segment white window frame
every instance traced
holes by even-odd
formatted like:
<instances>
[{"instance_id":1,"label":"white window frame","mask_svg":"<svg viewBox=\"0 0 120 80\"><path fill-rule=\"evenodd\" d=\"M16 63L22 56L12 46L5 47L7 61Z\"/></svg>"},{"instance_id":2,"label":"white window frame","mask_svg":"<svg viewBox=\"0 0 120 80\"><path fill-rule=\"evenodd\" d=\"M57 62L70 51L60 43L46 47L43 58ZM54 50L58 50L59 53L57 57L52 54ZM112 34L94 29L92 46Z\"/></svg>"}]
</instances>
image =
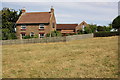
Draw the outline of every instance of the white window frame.
<instances>
[{"instance_id":1,"label":"white window frame","mask_svg":"<svg viewBox=\"0 0 120 80\"><path fill-rule=\"evenodd\" d=\"M46 35L42 33L43 35L42 37L40 33L39 35L39 38L44 38L45 36Z\"/></svg>"},{"instance_id":2,"label":"white window frame","mask_svg":"<svg viewBox=\"0 0 120 80\"><path fill-rule=\"evenodd\" d=\"M26 25L21 25L21 29L26 29Z\"/></svg>"},{"instance_id":3,"label":"white window frame","mask_svg":"<svg viewBox=\"0 0 120 80\"><path fill-rule=\"evenodd\" d=\"M30 37L34 37L35 33L34 35L34 32L30 32L30 36ZM31 33L33 33L33 36L31 36L32 34Z\"/></svg>"},{"instance_id":4,"label":"white window frame","mask_svg":"<svg viewBox=\"0 0 120 80\"><path fill-rule=\"evenodd\" d=\"M21 34L22 39L24 37L22 33ZM25 35L26 37L26 34Z\"/></svg>"},{"instance_id":5,"label":"white window frame","mask_svg":"<svg viewBox=\"0 0 120 80\"><path fill-rule=\"evenodd\" d=\"M84 31L85 26L85 25L82 25L82 29L84 32L85 30Z\"/></svg>"},{"instance_id":6,"label":"white window frame","mask_svg":"<svg viewBox=\"0 0 120 80\"><path fill-rule=\"evenodd\" d=\"M40 24L39 27L39 29L44 29L44 24Z\"/></svg>"}]
</instances>

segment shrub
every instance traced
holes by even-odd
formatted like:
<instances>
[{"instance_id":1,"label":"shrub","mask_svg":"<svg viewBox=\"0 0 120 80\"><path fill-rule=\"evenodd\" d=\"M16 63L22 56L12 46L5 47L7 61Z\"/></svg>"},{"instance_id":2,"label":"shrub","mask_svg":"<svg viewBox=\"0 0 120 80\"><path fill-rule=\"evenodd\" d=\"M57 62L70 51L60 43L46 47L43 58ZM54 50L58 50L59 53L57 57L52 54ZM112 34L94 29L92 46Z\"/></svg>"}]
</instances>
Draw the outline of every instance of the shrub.
<instances>
[{"instance_id":1,"label":"shrub","mask_svg":"<svg viewBox=\"0 0 120 80\"><path fill-rule=\"evenodd\" d=\"M78 30L78 34L84 34L84 32L81 28L81 30Z\"/></svg>"},{"instance_id":2,"label":"shrub","mask_svg":"<svg viewBox=\"0 0 120 80\"><path fill-rule=\"evenodd\" d=\"M115 36L120 34L117 32L111 32L108 31L104 32L96 32L94 33L94 37L102 37Z\"/></svg>"},{"instance_id":3,"label":"shrub","mask_svg":"<svg viewBox=\"0 0 120 80\"><path fill-rule=\"evenodd\" d=\"M67 33L66 36L69 36L71 34Z\"/></svg>"},{"instance_id":4,"label":"shrub","mask_svg":"<svg viewBox=\"0 0 120 80\"><path fill-rule=\"evenodd\" d=\"M57 37L62 36L61 32L57 31L52 31L51 33L51 37ZM50 33L49 33L45 35L47 36L45 37L50 37Z\"/></svg>"},{"instance_id":5,"label":"shrub","mask_svg":"<svg viewBox=\"0 0 120 80\"><path fill-rule=\"evenodd\" d=\"M17 37L15 33L9 33L8 38L9 39L17 39Z\"/></svg>"},{"instance_id":6,"label":"shrub","mask_svg":"<svg viewBox=\"0 0 120 80\"><path fill-rule=\"evenodd\" d=\"M50 37L50 33L49 33L45 35L47 36L45 37Z\"/></svg>"},{"instance_id":7,"label":"shrub","mask_svg":"<svg viewBox=\"0 0 120 80\"><path fill-rule=\"evenodd\" d=\"M90 30L91 28L92 33L96 32L97 28L97 25L95 24L89 24Z\"/></svg>"},{"instance_id":8,"label":"shrub","mask_svg":"<svg viewBox=\"0 0 120 80\"><path fill-rule=\"evenodd\" d=\"M33 38L38 38L38 37L37 33Z\"/></svg>"},{"instance_id":9,"label":"shrub","mask_svg":"<svg viewBox=\"0 0 120 80\"><path fill-rule=\"evenodd\" d=\"M24 36L23 39L27 39L34 38L38 38L38 35L37 34L32 37L29 35Z\"/></svg>"},{"instance_id":10,"label":"shrub","mask_svg":"<svg viewBox=\"0 0 120 80\"><path fill-rule=\"evenodd\" d=\"M98 32L103 31L107 31L104 29L106 28L102 26L98 26L97 29Z\"/></svg>"},{"instance_id":11,"label":"shrub","mask_svg":"<svg viewBox=\"0 0 120 80\"><path fill-rule=\"evenodd\" d=\"M90 27L85 27L84 30L84 34L87 34L92 33L92 29L91 31Z\"/></svg>"},{"instance_id":12,"label":"shrub","mask_svg":"<svg viewBox=\"0 0 120 80\"><path fill-rule=\"evenodd\" d=\"M33 38L29 36L31 35L27 35L22 38L24 39L28 39Z\"/></svg>"}]
</instances>

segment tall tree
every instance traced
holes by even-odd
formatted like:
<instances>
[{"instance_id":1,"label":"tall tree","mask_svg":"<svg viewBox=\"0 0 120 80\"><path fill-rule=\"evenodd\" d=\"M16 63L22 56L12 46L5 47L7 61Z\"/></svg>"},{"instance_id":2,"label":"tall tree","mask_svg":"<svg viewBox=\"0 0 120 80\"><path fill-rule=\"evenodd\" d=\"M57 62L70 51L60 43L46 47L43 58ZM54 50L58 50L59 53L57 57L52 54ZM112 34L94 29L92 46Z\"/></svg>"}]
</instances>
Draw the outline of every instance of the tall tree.
<instances>
[{"instance_id":1,"label":"tall tree","mask_svg":"<svg viewBox=\"0 0 120 80\"><path fill-rule=\"evenodd\" d=\"M113 20L112 25L112 27L116 29L120 29L120 16L118 16Z\"/></svg>"},{"instance_id":2,"label":"tall tree","mask_svg":"<svg viewBox=\"0 0 120 80\"><path fill-rule=\"evenodd\" d=\"M17 10L16 12L14 9L6 8L4 8L1 10L2 14L2 38L3 40L12 39L16 39L15 30L15 24L20 15Z\"/></svg>"},{"instance_id":3,"label":"tall tree","mask_svg":"<svg viewBox=\"0 0 120 80\"><path fill-rule=\"evenodd\" d=\"M103 26L97 26L97 30L98 32L103 31L105 31L105 27Z\"/></svg>"},{"instance_id":4,"label":"tall tree","mask_svg":"<svg viewBox=\"0 0 120 80\"><path fill-rule=\"evenodd\" d=\"M97 25L95 24L89 24L89 26L92 31L92 33L96 32L97 28Z\"/></svg>"}]
</instances>

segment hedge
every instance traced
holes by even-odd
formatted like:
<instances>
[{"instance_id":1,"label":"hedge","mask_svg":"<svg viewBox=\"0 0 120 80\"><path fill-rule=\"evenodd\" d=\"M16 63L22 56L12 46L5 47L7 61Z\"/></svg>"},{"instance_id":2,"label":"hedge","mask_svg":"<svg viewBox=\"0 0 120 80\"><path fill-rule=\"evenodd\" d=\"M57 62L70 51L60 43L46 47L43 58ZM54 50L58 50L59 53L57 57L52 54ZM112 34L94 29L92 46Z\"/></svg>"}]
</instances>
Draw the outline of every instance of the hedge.
<instances>
[{"instance_id":1,"label":"hedge","mask_svg":"<svg viewBox=\"0 0 120 80\"><path fill-rule=\"evenodd\" d=\"M95 32L94 35L94 37L103 37L114 36L118 36L119 34L119 32Z\"/></svg>"}]
</instances>

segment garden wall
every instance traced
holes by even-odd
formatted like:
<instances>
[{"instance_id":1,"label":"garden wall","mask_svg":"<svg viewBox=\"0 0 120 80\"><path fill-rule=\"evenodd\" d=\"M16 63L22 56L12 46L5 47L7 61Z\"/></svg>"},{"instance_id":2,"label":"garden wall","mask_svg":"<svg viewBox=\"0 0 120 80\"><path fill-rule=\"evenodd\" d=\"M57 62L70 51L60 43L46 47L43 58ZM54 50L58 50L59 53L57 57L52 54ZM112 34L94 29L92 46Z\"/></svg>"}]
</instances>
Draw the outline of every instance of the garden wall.
<instances>
[{"instance_id":1,"label":"garden wall","mask_svg":"<svg viewBox=\"0 0 120 80\"><path fill-rule=\"evenodd\" d=\"M77 40L79 40L89 38L93 38L93 34L84 34L82 35L78 35L66 36L66 41Z\"/></svg>"}]
</instances>

